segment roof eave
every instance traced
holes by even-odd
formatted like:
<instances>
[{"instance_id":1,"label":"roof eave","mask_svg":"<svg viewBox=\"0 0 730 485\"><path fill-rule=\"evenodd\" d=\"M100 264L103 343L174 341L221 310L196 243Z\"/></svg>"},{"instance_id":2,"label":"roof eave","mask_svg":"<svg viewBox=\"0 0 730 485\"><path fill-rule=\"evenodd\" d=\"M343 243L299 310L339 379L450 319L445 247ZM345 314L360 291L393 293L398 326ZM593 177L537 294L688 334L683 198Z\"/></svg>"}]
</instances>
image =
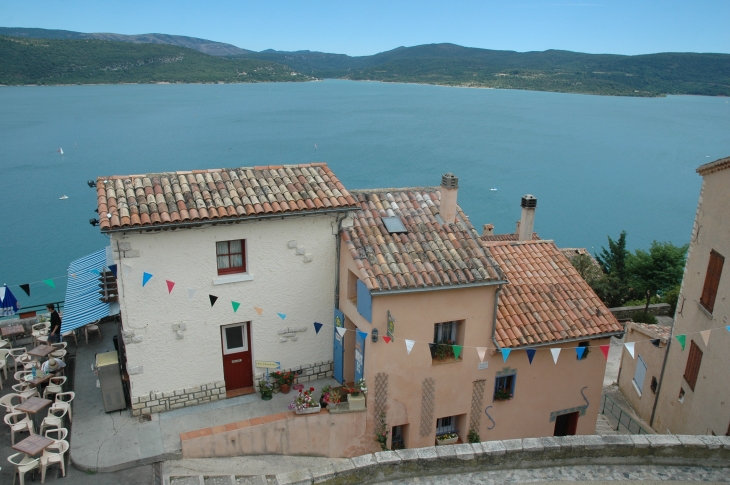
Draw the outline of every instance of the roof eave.
<instances>
[{"instance_id":1,"label":"roof eave","mask_svg":"<svg viewBox=\"0 0 730 485\"><path fill-rule=\"evenodd\" d=\"M382 296L410 293L445 290L455 290L467 288L481 287L502 285L508 283L508 281L500 279L501 280L492 280L479 282L450 285L429 286L425 287L409 288L390 290L370 290L370 294L373 296Z\"/></svg>"},{"instance_id":2,"label":"roof eave","mask_svg":"<svg viewBox=\"0 0 730 485\"><path fill-rule=\"evenodd\" d=\"M625 330L620 331L588 336L583 336L576 338L566 339L547 342L513 347L500 347L496 350L503 348L511 350L521 350L540 347L553 346L557 344L562 344L581 341L602 339L625 334Z\"/></svg>"}]
</instances>

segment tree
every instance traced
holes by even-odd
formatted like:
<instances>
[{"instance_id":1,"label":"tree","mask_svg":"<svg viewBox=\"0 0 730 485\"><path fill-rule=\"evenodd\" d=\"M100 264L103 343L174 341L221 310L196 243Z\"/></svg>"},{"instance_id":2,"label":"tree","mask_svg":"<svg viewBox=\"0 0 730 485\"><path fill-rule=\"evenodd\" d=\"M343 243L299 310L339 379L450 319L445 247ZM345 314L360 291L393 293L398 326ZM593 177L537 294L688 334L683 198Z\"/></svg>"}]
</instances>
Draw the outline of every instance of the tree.
<instances>
[{"instance_id":1,"label":"tree","mask_svg":"<svg viewBox=\"0 0 730 485\"><path fill-rule=\"evenodd\" d=\"M646 299L645 313L647 310L652 296L668 292L681 283L688 245L677 246L669 242L661 243L653 241L648 252L644 250L638 249L626 259L626 273L634 289L643 294Z\"/></svg>"},{"instance_id":2,"label":"tree","mask_svg":"<svg viewBox=\"0 0 730 485\"><path fill-rule=\"evenodd\" d=\"M601 276L592 280L585 279L597 295L606 305L612 308L619 307L629 298L630 290L626 273L626 260L630 255L626 248L626 231L622 231L618 239L614 240L609 236L607 236L609 249L602 247L602 252L596 255L596 259L604 273Z\"/></svg>"},{"instance_id":3,"label":"tree","mask_svg":"<svg viewBox=\"0 0 730 485\"><path fill-rule=\"evenodd\" d=\"M625 278L626 260L630 253L626 249L626 238L627 234L625 230L620 233L619 239L615 241L608 235L609 251L603 246L601 253L596 255L596 259L603 270L605 274L617 277L621 279Z\"/></svg>"}]
</instances>

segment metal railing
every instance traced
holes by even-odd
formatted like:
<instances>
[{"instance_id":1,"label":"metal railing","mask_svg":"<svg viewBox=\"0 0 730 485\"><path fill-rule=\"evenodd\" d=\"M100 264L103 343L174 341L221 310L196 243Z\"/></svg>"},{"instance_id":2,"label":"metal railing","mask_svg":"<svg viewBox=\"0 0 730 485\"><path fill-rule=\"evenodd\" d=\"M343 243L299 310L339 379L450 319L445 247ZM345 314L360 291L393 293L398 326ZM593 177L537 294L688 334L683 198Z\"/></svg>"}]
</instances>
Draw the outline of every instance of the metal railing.
<instances>
[{"instance_id":1,"label":"metal railing","mask_svg":"<svg viewBox=\"0 0 730 485\"><path fill-rule=\"evenodd\" d=\"M621 425L631 434L650 434L640 426L638 422L636 421L615 402L609 396L604 395L603 405L600 414L606 415L606 410L612 416L617 419L617 422L615 430L619 432Z\"/></svg>"}]
</instances>

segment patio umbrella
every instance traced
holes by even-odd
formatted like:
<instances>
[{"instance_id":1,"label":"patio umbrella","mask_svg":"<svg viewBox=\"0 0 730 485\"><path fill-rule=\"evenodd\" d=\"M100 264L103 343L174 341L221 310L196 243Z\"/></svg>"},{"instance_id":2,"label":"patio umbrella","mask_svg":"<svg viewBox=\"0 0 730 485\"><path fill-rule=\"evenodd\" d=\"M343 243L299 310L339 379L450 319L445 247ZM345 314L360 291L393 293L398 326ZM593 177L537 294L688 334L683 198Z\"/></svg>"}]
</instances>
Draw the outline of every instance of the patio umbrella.
<instances>
[{"instance_id":1,"label":"patio umbrella","mask_svg":"<svg viewBox=\"0 0 730 485\"><path fill-rule=\"evenodd\" d=\"M5 316L11 316L16 314L18 309L17 301L12 293L5 284L0 290L0 317Z\"/></svg>"}]
</instances>

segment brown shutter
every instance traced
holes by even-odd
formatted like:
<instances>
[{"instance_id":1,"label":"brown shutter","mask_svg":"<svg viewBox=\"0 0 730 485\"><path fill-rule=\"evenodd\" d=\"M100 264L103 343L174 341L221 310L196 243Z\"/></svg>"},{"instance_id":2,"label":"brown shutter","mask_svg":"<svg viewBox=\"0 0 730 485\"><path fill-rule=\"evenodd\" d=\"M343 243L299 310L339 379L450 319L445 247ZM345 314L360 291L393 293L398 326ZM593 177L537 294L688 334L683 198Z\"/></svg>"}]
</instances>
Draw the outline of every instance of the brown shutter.
<instances>
[{"instance_id":1,"label":"brown shutter","mask_svg":"<svg viewBox=\"0 0 730 485\"><path fill-rule=\"evenodd\" d=\"M713 311L720 279L724 262L724 257L712 249L710 256L706 277L700 301L703 306L710 312Z\"/></svg>"},{"instance_id":2,"label":"brown shutter","mask_svg":"<svg viewBox=\"0 0 730 485\"><path fill-rule=\"evenodd\" d=\"M703 353L695 343L694 341L691 341L689 354L685 371L684 378L687 382L691 390L694 391L702 359Z\"/></svg>"}]
</instances>

